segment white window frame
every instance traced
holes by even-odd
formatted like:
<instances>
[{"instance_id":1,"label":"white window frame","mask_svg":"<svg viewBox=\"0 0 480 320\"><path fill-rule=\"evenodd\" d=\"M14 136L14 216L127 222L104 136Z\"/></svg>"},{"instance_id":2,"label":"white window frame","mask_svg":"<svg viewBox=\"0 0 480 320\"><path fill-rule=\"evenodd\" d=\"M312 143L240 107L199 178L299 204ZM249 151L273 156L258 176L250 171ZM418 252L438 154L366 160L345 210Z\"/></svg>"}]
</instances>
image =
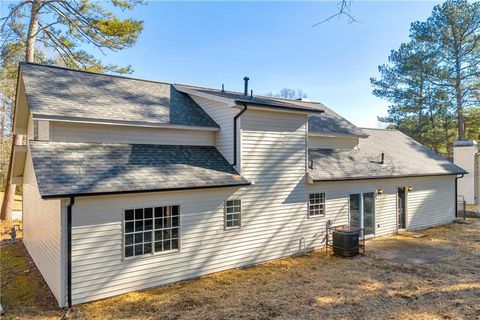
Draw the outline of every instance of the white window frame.
<instances>
[{"instance_id":1,"label":"white window frame","mask_svg":"<svg viewBox=\"0 0 480 320\"><path fill-rule=\"evenodd\" d=\"M310 193L308 197L308 216L309 218L320 217L325 217L326 215L326 196L325 192L317 192L313 193ZM313 199L314 201L318 200L318 202L316 202L312 203L312 195L313 197L317 196L318 194L318 199L316 198ZM312 215L312 212L316 212L317 211L320 213L313 213ZM315 206L319 206L317 210Z\"/></svg>"},{"instance_id":2,"label":"white window frame","mask_svg":"<svg viewBox=\"0 0 480 320\"><path fill-rule=\"evenodd\" d=\"M177 203L172 205L156 205L132 208L122 209L122 219L123 223L122 230L122 255L124 260L143 258L158 255L176 253L180 252L181 244L181 207ZM135 234L140 233L146 233L151 231L151 239L150 243L151 247L151 253L143 253L135 256ZM164 240L157 240L155 235L156 231L162 232L162 237L164 230L170 230L170 246L172 246L172 242L176 240L178 248L159 251L155 252L155 243ZM155 208L162 208L163 211L166 208L170 208L170 217L166 218L170 220L170 227L166 228L163 227L164 216L155 218ZM152 208L152 229L148 230L145 230L145 220L150 220L150 218L145 219L145 209L149 209ZM134 219L126 221L126 211L133 210ZM143 226L142 230L136 231L135 221L143 221ZM143 215L142 219L136 219L135 210L143 210ZM126 255L126 247L131 245L133 249L133 255L129 256ZM126 227L128 222L133 222L134 224L132 232L127 232ZM126 240L127 235L133 235L133 244L129 244L127 246ZM162 219L162 224L161 228L157 228L155 224L155 219ZM172 216L173 207L178 207L178 215ZM178 218L177 226L173 227L173 218ZM177 229L177 237L173 237L172 233L174 229ZM142 251L145 247L144 235L142 237Z\"/></svg>"},{"instance_id":3,"label":"white window frame","mask_svg":"<svg viewBox=\"0 0 480 320\"><path fill-rule=\"evenodd\" d=\"M225 201L224 206L224 230L239 229L241 228L242 206L241 203L241 199L230 199ZM238 225L228 226L228 221L232 221L233 220L237 220L238 221ZM231 216L238 215L238 219L228 219L229 214ZM233 212L229 212L228 208L232 208ZM230 206L229 202L233 203ZM238 211L234 210L238 209Z\"/></svg>"},{"instance_id":4,"label":"white window frame","mask_svg":"<svg viewBox=\"0 0 480 320\"><path fill-rule=\"evenodd\" d=\"M38 141L39 139L39 120L33 120L33 139L34 141Z\"/></svg>"}]
</instances>

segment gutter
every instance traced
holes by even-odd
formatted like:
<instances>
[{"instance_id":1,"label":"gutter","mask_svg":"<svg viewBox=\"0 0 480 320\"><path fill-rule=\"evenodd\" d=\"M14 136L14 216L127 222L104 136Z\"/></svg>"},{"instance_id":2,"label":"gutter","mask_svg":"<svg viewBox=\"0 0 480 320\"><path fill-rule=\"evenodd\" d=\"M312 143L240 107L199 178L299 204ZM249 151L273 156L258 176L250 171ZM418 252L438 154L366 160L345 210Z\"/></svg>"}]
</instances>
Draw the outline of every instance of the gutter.
<instances>
[{"instance_id":1,"label":"gutter","mask_svg":"<svg viewBox=\"0 0 480 320\"><path fill-rule=\"evenodd\" d=\"M246 103L243 103L243 107L244 107L239 113L234 116L233 121L233 163L230 165L235 166L236 166L237 162L237 120L248 108Z\"/></svg>"},{"instance_id":2,"label":"gutter","mask_svg":"<svg viewBox=\"0 0 480 320\"><path fill-rule=\"evenodd\" d=\"M313 179L309 174L309 178L310 178L312 183L319 182L331 182L342 181L363 180L385 179L404 178L419 177L423 177L444 176L462 174L463 177L464 173L439 173L437 174L417 174L413 175L391 176L379 176L375 177L369 176L353 177L349 177L334 179Z\"/></svg>"},{"instance_id":3,"label":"gutter","mask_svg":"<svg viewBox=\"0 0 480 320\"><path fill-rule=\"evenodd\" d=\"M70 202L67 207L67 303L69 309L72 305L72 208L75 202L74 196L70 196Z\"/></svg>"},{"instance_id":4,"label":"gutter","mask_svg":"<svg viewBox=\"0 0 480 320\"><path fill-rule=\"evenodd\" d=\"M318 109L309 108L305 108L298 106L291 106L278 104L258 103L260 102L250 101L241 99L237 99L233 101L238 104L242 104L244 105L247 103L253 106L259 107L263 109L271 109L276 110L274 109L284 110L301 113L315 114L319 114L324 113L324 110Z\"/></svg>"},{"instance_id":5,"label":"gutter","mask_svg":"<svg viewBox=\"0 0 480 320\"><path fill-rule=\"evenodd\" d=\"M63 194L56 194L44 195L40 197L44 200L49 199L68 198L77 197L98 196L111 195L128 194L149 193L158 192L181 191L189 190L208 189L225 188L246 186L251 185L251 182L247 181L234 184L219 185L207 186L187 187L177 188L152 189L140 190L130 190L120 191L100 192L81 193Z\"/></svg>"}]
</instances>

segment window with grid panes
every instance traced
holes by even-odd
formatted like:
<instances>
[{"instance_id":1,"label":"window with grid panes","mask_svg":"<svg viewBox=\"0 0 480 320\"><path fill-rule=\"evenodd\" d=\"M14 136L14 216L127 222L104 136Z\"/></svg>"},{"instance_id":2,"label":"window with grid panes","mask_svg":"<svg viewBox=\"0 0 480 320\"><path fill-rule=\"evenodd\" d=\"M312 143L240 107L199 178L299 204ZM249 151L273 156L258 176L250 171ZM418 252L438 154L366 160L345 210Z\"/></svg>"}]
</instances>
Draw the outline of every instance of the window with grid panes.
<instances>
[{"instance_id":1,"label":"window with grid panes","mask_svg":"<svg viewBox=\"0 0 480 320\"><path fill-rule=\"evenodd\" d=\"M239 228L241 225L241 200L229 200L225 202L225 227L226 229L233 228Z\"/></svg>"},{"instance_id":2,"label":"window with grid panes","mask_svg":"<svg viewBox=\"0 0 480 320\"><path fill-rule=\"evenodd\" d=\"M154 207L134 209L129 209L124 211L124 232L125 236L124 243L124 247L125 257L129 257L152 254L156 252L163 252L173 250L178 250L179 246L180 206L164 206L162 207Z\"/></svg>"},{"instance_id":3,"label":"window with grid panes","mask_svg":"<svg viewBox=\"0 0 480 320\"><path fill-rule=\"evenodd\" d=\"M325 193L315 193L309 195L309 210L308 212L309 216L324 216L325 214Z\"/></svg>"}]
</instances>

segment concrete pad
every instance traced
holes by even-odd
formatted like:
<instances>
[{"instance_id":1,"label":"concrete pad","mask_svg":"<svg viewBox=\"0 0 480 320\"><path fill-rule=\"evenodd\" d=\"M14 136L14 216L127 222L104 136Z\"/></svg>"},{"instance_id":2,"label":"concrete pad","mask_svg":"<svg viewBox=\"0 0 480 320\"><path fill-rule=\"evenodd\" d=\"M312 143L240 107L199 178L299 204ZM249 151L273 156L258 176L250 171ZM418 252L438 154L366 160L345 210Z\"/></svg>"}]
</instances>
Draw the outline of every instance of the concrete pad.
<instances>
[{"instance_id":1,"label":"concrete pad","mask_svg":"<svg viewBox=\"0 0 480 320\"><path fill-rule=\"evenodd\" d=\"M408 264L420 264L431 263L441 258L452 254L453 249L435 246L422 241L418 241L398 238L386 238L384 239L377 239L367 242L366 247L366 252L371 252L377 257L393 261L397 263Z\"/></svg>"}]
</instances>

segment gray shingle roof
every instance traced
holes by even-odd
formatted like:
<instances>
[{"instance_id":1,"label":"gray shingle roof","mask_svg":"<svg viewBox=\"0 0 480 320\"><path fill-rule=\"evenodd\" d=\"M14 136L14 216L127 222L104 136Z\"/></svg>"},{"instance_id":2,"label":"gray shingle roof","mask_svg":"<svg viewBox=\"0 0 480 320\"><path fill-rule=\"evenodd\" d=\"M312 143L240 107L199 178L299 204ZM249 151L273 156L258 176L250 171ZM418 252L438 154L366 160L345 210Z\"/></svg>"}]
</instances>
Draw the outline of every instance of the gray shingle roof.
<instances>
[{"instance_id":1,"label":"gray shingle roof","mask_svg":"<svg viewBox=\"0 0 480 320\"><path fill-rule=\"evenodd\" d=\"M215 147L205 146L138 145L118 144L71 143L30 141L33 163L40 192L42 197L57 197L69 195L104 194L109 193L159 191L165 190L248 185L248 181L239 175L218 151Z\"/></svg>"},{"instance_id":2,"label":"gray shingle roof","mask_svg":"<svg viewBox=\"0 0 480 320\"><path fill-rule=\"evenodd\" d=\"M256 95L252 96L247 96L242 93L230 91L223 91L215 89L210 88L200 87L185 85L180 85L194 91L234 100L240 103L254 104L259 105L263 105L269 107L277 107L282 108L297 109L302 111L318 113L323 113L323 105L319 103L300 103L299 101L288 99L283 99L274 97L260 96Z\"/></svg>"},{"instance_id":3,"label":"gray shingle roof","mask_svg":"<svg viewBox=\"0 0 480 320\"><path fill-rule=\"evenodd\" d=\"M362 129L370 136L366 138L361 138L358 149L350 150L339 150L325 149L309 150L309 160L313 161L313 168L309 167L309 175L316 181L359 179L364 179L388 177L457 174L465 173L465 171L399 131L392 130ZM381 164L381 152L385 153L385 162Z\"/></svg>"},{"instance_id":4,"label":"gray shingle roof","mask_svg":"<svg viewBox=\"0 0 480 320\"><path fill-rule=\"evenodd\" d=\"M208 88L183 85L182 86L195 91L220 97L235 100L240 103L262 104L268 106L276 107L276 106L315 112L324 111L319 115L309 115L308 119L309 131L311 133L342 135L367 136L366 133L323 104L318 102L287 99L275 97L257 96L250 97L238 92L224 91Z\"/></svg>"},{"instance_id":5,"label":"gray shingle roof","mask_svg":"<svg viewBox=\"0 0 480 320\"><path fill-rule=\"evenodd\" d=\"M324 108L325 112L321 115L308 115L308 129L309 133L313 133L329 135L350 135L362 137L366 137L369 135L364 131L357 127L347 120L336 113L336 112L326 107Z\"/></svg>"},{"instance_id":6,"label":"gray shingle roof","mask_svg":"<svg viewBox=\"0 0 480 320\"><path fill-rule=\"evenodd\" d=\"M57 117L71 117L84 119L134 122L158 125L164 124L209 127L217 128L218 126L203 109L192 100L188 95L178 91L171 84L134 79L123 77L85 72L55 67L25 63L21 63L20 70L24 82L28 104L33 114Z\"/></svg>"}]
</instances>

